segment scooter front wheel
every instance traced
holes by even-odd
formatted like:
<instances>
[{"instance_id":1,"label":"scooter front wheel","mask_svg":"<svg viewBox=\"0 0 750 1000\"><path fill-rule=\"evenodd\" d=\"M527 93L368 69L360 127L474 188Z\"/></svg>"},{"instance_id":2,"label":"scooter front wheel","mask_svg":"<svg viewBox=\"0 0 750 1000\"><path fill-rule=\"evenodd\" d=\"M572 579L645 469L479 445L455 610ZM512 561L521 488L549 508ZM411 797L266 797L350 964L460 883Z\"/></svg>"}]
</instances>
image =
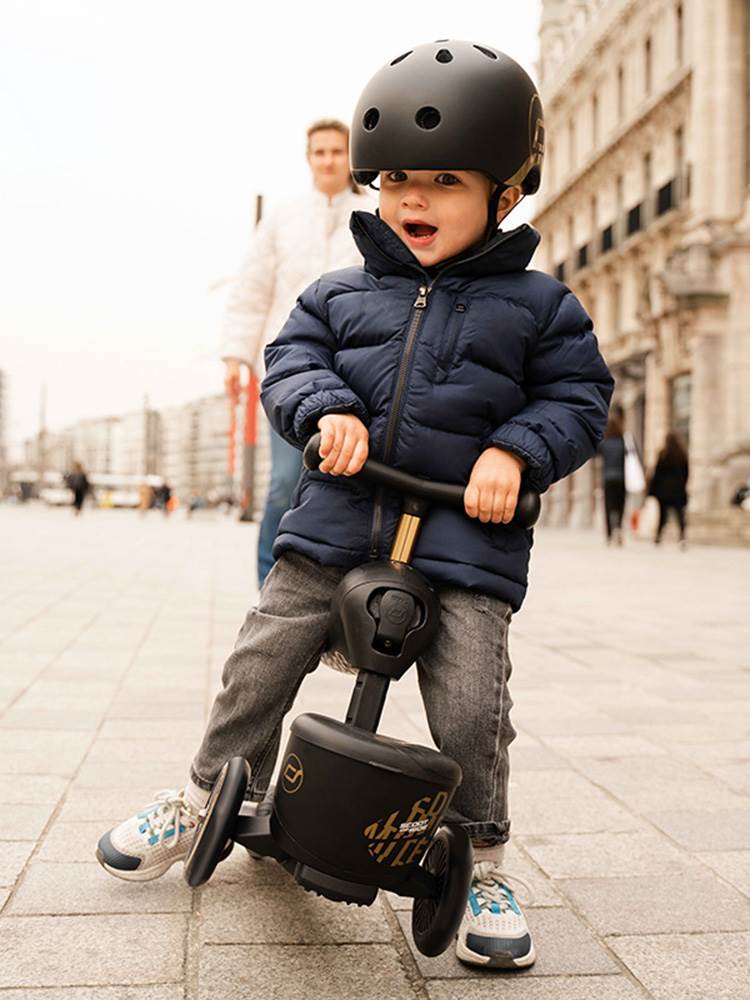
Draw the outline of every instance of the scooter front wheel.
<instances>
[{"instance_id":1,"label":"scooter front wheel","mask_svg":"<svg viewBox=\"0 0 750 1000\"><path fill-rule=\"evenodd\" d=\"M438 883L438 896L431 898L418 898L414 901L412 915L412 933L416 946L421 953L431 957L441 954L449 947L456 935L464 913L471 885L473 862L471 843L463 827L452 824L443 826L439 829L425 855L421 866L436 878Z\"/></svg>"},{"instance_id":2,"label":"scooter front wheel","mask_svg":"<svg viewBox=\"0 0 750 1000\"><path fill-rule=\"evenodd\" d=\"M197 887L208 881L218 864L231 852L232 836L250 775L250 767L243 757L234 757L224 765L216 781L195 833L193 843L184 865L184 877L190 887Z\"/></svg>"}]
</instances>

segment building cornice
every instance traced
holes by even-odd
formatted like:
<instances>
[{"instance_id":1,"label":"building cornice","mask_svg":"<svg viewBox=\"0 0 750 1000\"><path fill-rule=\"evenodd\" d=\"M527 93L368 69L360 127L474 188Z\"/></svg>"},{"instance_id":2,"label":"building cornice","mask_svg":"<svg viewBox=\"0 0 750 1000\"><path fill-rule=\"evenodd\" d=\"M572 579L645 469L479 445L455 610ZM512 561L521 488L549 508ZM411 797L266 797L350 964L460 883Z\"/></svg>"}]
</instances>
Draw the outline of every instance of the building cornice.
<instances>
[{"instance_id":1,"label":"building cornice","mask_svg":"<svg viewBox=\"0 0 750 1000\"><path fill-rule=\"evenodd\" d=\"M675 103L679 98L683 90L687 90L693 69L682 67L669 78L665 87L651 98L644 106L642 113L632 120L624 124L614 135L609 143L589 156L580 167L566 178L565 184L552 199L544 203L532 220L533 226L540 226L549 215L560 209L561 204L569 197L574 196L573 189L597 170L605 159L612 159L639 132L648 129L660 116L668 112L667 103Z\"/></svg>"},{"instance_id":2,"label":"building cornice","mask_svg":"<svg viewBox=\"0 0 750 1000\"><path fill-rule=\"evenodd\" d=\"M552 78L545 78L542 89L543 104L552 104L562 91L568 88L577 75L586 73L590 67L592 54L610 44L612 33L617 32L618 26L627 21L634 10L644 0L611 0L610 4L599 12L591 21L589 26L566 52L561 63L554 67ZM562 68L562 73L556 72Z\"/></svg>"}]
</instances>

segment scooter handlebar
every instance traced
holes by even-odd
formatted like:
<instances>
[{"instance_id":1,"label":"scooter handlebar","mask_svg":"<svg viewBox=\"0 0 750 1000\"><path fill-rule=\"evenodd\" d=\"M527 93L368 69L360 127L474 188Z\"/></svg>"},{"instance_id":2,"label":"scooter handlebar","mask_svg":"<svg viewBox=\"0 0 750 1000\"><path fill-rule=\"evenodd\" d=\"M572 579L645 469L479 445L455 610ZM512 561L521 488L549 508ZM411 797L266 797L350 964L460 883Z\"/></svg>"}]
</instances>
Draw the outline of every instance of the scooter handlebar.
<instances>
[{"instance_id":1,"label":"scooter handlebar","mask_svg":"<svg viewBox=\"0 0 750 1000\"><path fill-rule=\"evenodd\" d=\"M460 510L464 510L464 486L422 479L369 458L359 473L349 478L355 481L364 480L387 487L406 495L445 505ZM512 523L520 527L529 528L537 521L541 507L539 494L522 486ZM303 461L306 468L311 471L317 471L323 460L319 453L321 434L316 432L308 441L303 454Z\"/></svg>"}]
</instances>

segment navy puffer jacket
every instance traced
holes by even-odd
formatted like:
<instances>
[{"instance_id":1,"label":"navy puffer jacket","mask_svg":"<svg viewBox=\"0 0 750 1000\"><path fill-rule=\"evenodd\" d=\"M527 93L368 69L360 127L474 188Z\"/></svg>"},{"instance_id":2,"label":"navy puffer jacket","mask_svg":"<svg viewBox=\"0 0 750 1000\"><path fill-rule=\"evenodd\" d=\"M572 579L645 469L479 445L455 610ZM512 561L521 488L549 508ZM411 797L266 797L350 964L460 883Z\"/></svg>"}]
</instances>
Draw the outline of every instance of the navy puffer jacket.
<instances>
[{"instance_id":1,"label":"navy puffer jacket","mask_svg":"<svg viewBox=\"0 0 750 1000\"><path fill-rule=\"evenodd\" d=\"M324 414L349 411L369 426L370 456L418 476L465 485L482 450L494 445L523 456L527 464L526 483L541 492L591 458L604 431L613 381L602 358L589 319L573 293L544 273L525 270L540 236L528 224L499 235L477 252L456 260L432 277L390 228L374 214L354 212L350 226L366 265L327 273L304 292L276 340L266 348L262 402L273 427L290 443L302 448ZM387 558L398 521L401 497L389 491L318 473L304 472L280 525L273 554L296 550L326 565L352 567L371 558ZM435 506L424 520L412 563L437 585L456 585L497 595L518 610L525 594L532 532L511 525L485 524L456 510Z\"/></svg>"}]
</instances>

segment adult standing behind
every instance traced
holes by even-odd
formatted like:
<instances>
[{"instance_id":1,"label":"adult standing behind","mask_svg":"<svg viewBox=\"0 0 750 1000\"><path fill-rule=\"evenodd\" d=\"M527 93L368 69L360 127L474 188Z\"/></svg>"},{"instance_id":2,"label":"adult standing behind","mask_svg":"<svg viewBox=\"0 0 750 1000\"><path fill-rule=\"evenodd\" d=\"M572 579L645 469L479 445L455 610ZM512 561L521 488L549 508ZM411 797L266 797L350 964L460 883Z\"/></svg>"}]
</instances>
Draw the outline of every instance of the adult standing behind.
<instances>
[{"instance_id":1,"label":"adult standing behind","mask_svg":"<svg viewBox=\"0 0 750 1000\"><path fill-rule=\"evenodd\" d=\"M685 547L685 511L687 503L687 482L689 474L688 455L677 433L669 432L666 436L665 444L659 454L649 486L648 495L655 497L659 504L659 520L654 542L659 545L670 509L674 509L679 525L681 546Z\"/></svg>"},{"instance_id":2,"label":"adult standing behind","mask_svg":"<svg viewBox=\"0 0 750 1000\"><path fill-rule=\"evenodd\" d=\"M624 511L626 491L625 478L625 464L626 450L622 420L618 411L614 410L610 413L604 438L599 445L598 452L602 460L602 476L604 495L606 540L609 545L613 538L618 545L622 545L622 523Z\"/></svg>"},{"instance_id":3,"label":"adult standing behind","mask_svg":"<svg viewBox=\"0 0 750 1000\"><path fill-rule=\"evenodd\" d=\"M336 119L321 119L307 129L307 158L314 185L309 192L280 206L258 225L252 246L227 307L224 322L221 356L225 364L225 387L231 398L239 392L243 364L260 378L263 374L263 347L278 335L300 293L324 272L363 263L348 227L351 211L370 208L369 197L362 193L350 175L348 147L349 129ZM301 469L301 454L271 429L271 479L259 533L258 554L258 575L260 587L273 564L272 547L282 515L288 509Z\"/></svg>"}]
</instances>

